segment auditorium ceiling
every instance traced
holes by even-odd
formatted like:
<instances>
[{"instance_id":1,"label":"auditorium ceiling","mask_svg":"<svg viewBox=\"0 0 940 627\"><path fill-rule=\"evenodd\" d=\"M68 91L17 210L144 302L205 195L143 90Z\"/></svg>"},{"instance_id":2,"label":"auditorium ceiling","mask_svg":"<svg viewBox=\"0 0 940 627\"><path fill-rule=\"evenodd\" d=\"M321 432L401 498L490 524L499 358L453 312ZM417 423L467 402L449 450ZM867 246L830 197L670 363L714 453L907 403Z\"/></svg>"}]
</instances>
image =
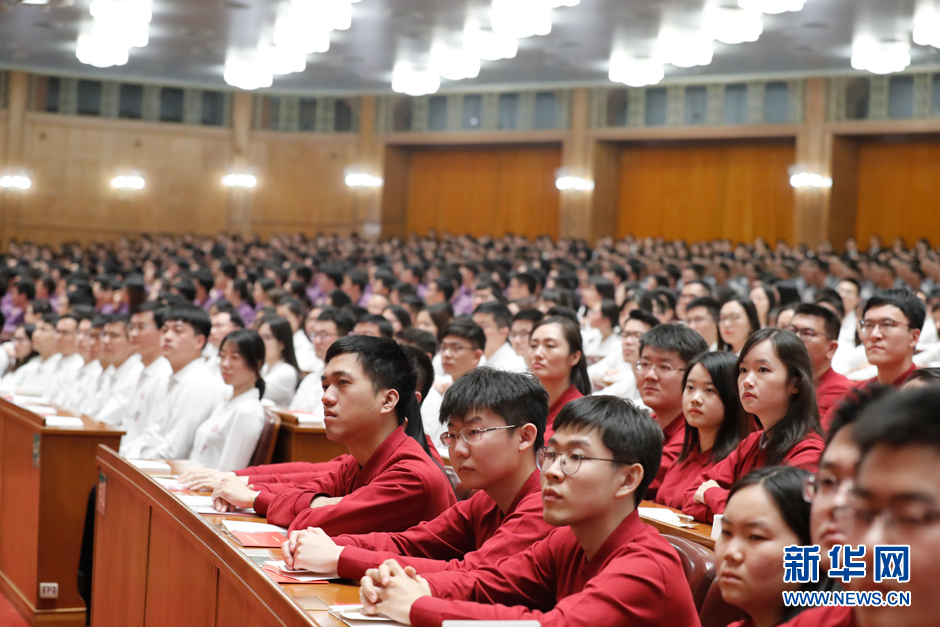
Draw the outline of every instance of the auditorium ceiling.
<instances>
[{"instance_id":1,"label":"auditorium ceiling","mask_svg":"<svg viewBox=\"0 0 940 627\"><path fill-rule=\"evenodd\" d=\"M225 65L233 50L254 50L272 40L278 17L284 18L290 0L153 0L147 45L129 48L127 64L101 68L82 63L75 57L79 34L92 30L91 0L0 0L0 68L116 80L226 88ZM482 61L476 78L440 81L440 91L618 85L608 78L612 54L640 60L670 59L676 45L704 31L708 11L737 6L737 0L581 0L576 5L551 8L550 33L518 38L518 52L511 58ZM915 22L935 0L806 0L803 10L761 15L763 30L756 42L731 44L714 41L712 62L687 68L663 61L664 83L768 77L790 77L850 73L853 47L861 41L910 51L910 69L940 68L940 49L911 41ZM433 45L459 46L468 22L488 31L493 0L362 0L352 4L349 28L330 32L327 52L306 54L306 69L285 75L275 75L270 90L282 93L391 93L393 66L402 61L418 72L426 70ZM940 46L940 21L926 17L923 28ZM506 0L510 2L548 2L552 0ZM576 0L557 1L552 4L573 4Z\"/></svg>"}]
</instances>

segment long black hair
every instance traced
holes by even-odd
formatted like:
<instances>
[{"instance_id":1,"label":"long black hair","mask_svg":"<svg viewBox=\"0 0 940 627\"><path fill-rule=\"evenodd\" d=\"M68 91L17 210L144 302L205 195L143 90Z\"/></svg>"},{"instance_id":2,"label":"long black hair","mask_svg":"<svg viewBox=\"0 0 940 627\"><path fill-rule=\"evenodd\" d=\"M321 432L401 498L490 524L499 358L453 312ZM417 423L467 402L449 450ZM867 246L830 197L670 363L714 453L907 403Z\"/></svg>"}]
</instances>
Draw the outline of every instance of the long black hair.
<instances>
[{"instance_id":1,"label":"long black hair","mask_svg":"<svg viewBox=\"0 0 940 627\"><path fill-rule=\"evenodd\" d=\"M580 359L572 368L570 374L570 384L575 386L582 395L587 396L594 390L587 371L587 363L583 348L581 331L577 323L563 316L547 316L533 326L532 334L541 327L552 324L556 324L560 326L564 337L569 347L569 354L576 352L580 353Z\"/></svg>"},{"instance_id":2,"label":"long black hair","mask_svg":"<svg viewBox=\"0 0 940 627\"><path fill-rule=\"evenodd\" d=\"M682 386L684 391L692 368L700 364L708 373L724 409L724 416L709 457L710 462L716 463L726 458L737 446L750 430L750 422L741 405L736 382L736 357L731 353L722 351L702 353L688 362L684 373ZM685 460L699 443L699 429L687 423L682 450L678 462Z\"/></svg>"},{"instance_id":3,"label":"long black hair","mask_svg":"<svg viewBox=\"0 0 940 627\"><path fill-rule=\"evenodd\" d=\"M283 346L282 351L282 360L293 367L299 373L300 369L297 362L293 342L293 332L289 322L285 318L275 315L267 315L262 318L258 326L259 331L262 325L267 324L274 338Z\"/></svg>"},{"instance_id":4,"label":"long black hair","mask_svg":"<svg viewBox=\"0 0 940 627\"><path fill-rule=\"evenodd\" d=\"M238 329L227 334L220 344L219 350L220 354L228 342L232 343L247 365L255 374L255 386L259 392L259 398L263 397L265 390L265 382L261 375L261 370L265 362L265 343L256 331L245 329Z\"/></svg>"},{"instance_id":5,"label":"long black hair","mask_svg":"<svg viewBox=\"0 0 940 627\"><path fill-rule=\"evenodd\" d=\"M789 406L785 415L775 426L764 433L767 440L767 466L778 465L792 448L812 433L822 436L822 430L819 418L811 359L803 341L793 332L772 327L767 327L751 335L743 346L735 367L736 379L740 377L740 368L743 360L753 347L765 340L769 340L777 357L786 366L788 373L788 382L795 385L797 392L791 396Z\"/></svg>"},{"instance_id":6,"label":"long black hair","mask_svg":"<svg viewBox=\"0 0 940 627\"><path fill-rule=\"evenodd\" d=\"M731 302L735 302L742 306L747 318L751 330L749 336L760 330L761 326L758 314L755 305L749 298L739 297L734 297L722 303L722 308L727 304Z\"/></svg>"},{"instance_id":7,"label":"long black hair","mask_svg":"<svg viewBox=\"0 0 940 627\"><path fill-rule=\"evenodd\" d=\"M24 365L39 354L32 345L32 339L35 328L35 324L26 323L21 326L30 342L30 353L21 360L17 359L16 360L12 369L11 372L16 370Z\"/></svg>"}]
</instances>

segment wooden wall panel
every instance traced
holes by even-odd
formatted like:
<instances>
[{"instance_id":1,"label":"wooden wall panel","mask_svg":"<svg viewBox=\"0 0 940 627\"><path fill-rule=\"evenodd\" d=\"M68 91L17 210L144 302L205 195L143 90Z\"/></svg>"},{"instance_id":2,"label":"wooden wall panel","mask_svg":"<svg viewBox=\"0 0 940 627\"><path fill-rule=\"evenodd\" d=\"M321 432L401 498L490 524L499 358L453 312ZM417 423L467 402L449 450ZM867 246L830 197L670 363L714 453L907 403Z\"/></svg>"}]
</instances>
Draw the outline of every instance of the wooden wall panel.
<instances>
[{"instance_id":1,"label":"wooden wall panel","mask_svg":"<svg viewBox=\"0 0 940 627\"><path fill-rule=\"evenodd\" d=\"M886 241L902 235L911 246L917 238L928 237L935 246L940 238L940 186L940 141L913 141L901 143L861 142L858 151L858 177L857 236L859 241L866 242L871 235L878 234Z\"/></svg>"},{"instance_id":2,"label":"wooden wall panel","mask_svg":"<svg viewBox=\"0 0 940 627\"><path fill-rule=\"evenodd\" d=\"M641 147L625 147L621 155L618 236L633 235L699 240L723 237L738 241L750 241L758 236L772 241L779 237L789 238L792 227L793 192L789 184L788 168L794 161L794 144L775 142Z\"/></svg>"},{"instance_id":3,"label":"wooden wall panel","mask_svg":"<svg viewBox=\"0 0 940 627\"><path fill-rule=\"evenodd\" d=\"M500 236L509 232L534 237L543 234L558 238L559 192L554 186L555 171L561 164L561 150L557 147L497 148L428 149L412 151L407 204L407 231L425 235L431 229L476 236L485 235Z\"/></svg>"}]
</instances>

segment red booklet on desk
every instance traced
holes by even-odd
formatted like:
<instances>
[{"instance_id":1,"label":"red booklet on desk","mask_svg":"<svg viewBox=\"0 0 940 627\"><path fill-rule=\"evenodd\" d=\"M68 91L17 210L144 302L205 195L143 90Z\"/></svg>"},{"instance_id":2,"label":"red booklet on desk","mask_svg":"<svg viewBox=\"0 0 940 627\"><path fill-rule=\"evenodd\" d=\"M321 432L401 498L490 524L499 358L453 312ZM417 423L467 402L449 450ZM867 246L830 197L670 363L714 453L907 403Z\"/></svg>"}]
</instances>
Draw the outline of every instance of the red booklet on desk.
<instances>
[{"instance_id":1,"label":"red booklet on desk","mask_svg":"<svg viewBox=\"0 0 940 627\"><path fill-rule=\"evenodd\" d=\"M280 548L287 539L286 535L276 532L245 533L243 532L232 532L231 534L243 547L250 548Z\"/></svg>"}]
</instances>

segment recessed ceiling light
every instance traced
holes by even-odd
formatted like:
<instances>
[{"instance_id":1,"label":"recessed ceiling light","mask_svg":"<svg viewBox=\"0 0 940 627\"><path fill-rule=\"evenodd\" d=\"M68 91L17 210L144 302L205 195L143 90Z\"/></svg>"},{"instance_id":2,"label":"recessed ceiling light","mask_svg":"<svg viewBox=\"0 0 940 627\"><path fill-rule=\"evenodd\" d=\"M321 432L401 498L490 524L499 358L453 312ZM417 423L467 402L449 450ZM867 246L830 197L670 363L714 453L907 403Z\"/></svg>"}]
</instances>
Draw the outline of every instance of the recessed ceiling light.
<instances>
[{"instance_id":1,"label":"recessed ceiling light","mask_svg":"<svg viewBox=\"0 0 940 627\"><path fill-rule=\"evenodd\" d=\"M49 0L20 0L21 4L30 5L45 5L49 3Z\"/></svg>"}]
</instances>

